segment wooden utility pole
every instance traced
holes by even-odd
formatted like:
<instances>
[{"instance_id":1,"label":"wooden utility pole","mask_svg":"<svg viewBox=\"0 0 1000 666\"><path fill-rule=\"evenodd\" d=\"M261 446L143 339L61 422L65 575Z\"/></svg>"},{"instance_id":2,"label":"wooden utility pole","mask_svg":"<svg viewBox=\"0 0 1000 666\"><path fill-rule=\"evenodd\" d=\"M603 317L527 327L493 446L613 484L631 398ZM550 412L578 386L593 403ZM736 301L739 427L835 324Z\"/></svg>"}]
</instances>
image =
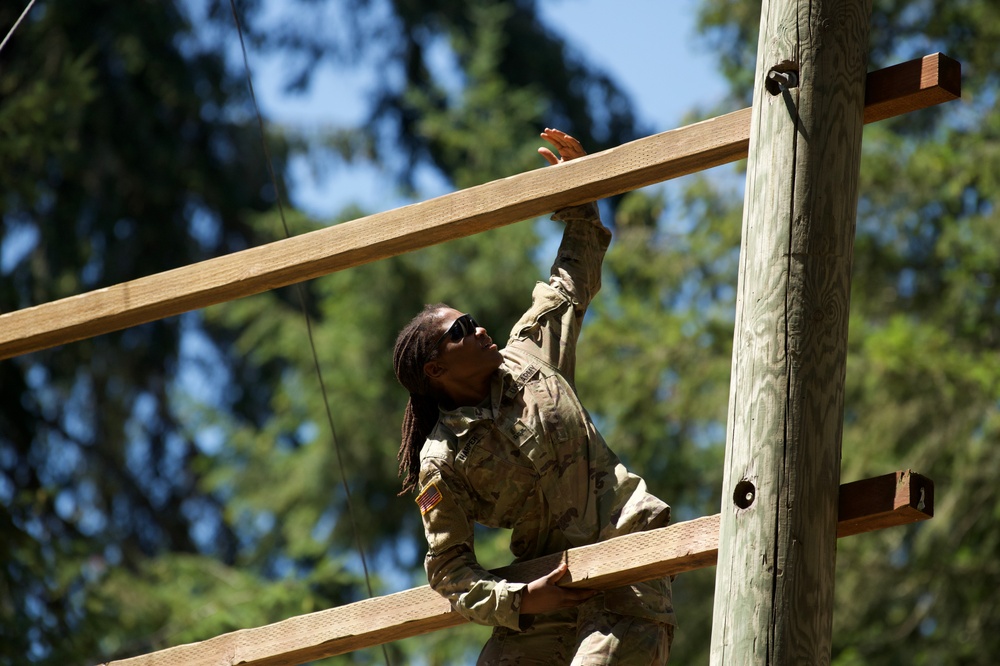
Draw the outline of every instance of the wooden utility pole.
<instances>
[{"instance_id":1,"label":"wooden utility pole","mask_svg":"<svg viewBox=\"0 0 1000 666\"><path fill-rule=\"evenodd\" d=\"M764 0L762 8L746 188L722 504L711 663L716 666L830 663L839 480L850 283L856 213L871 0Z\"/></svg>"}]
</instances>

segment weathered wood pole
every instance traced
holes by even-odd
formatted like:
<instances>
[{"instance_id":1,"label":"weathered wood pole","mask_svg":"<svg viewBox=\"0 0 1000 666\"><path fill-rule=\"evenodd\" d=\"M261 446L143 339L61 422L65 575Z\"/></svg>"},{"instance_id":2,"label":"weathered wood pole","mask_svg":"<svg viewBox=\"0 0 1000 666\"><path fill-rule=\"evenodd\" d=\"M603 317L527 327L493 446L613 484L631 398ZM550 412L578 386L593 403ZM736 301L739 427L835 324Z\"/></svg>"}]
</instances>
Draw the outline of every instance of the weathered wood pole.
<instances>
[{"instance_id":1,"label":"weathered wood pole","mask_svg":"<svg viewBox=\"0 0 1000 666\"><path fill-rule=\"evenodd\" d=\"M851 268L856 215L871 0L764 0L758 49L742 237L712 641L711 662L715 666L830 664L839 479Z\"/></svg>"}]
</instances>

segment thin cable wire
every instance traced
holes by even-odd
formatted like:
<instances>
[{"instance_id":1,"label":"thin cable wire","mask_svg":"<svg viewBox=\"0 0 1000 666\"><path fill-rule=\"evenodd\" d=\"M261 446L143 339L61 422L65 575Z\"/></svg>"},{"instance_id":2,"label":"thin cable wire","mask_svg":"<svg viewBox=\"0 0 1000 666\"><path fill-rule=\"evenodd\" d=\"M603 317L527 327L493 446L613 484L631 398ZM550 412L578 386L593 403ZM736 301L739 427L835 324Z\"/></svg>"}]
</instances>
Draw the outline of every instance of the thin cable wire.
<instances>
[{"instance_id":1,"label":"thin cable wire","mask_svg":"<svg viewBox=\"0 0 1000 666\"><path fill-rule=\"evenodd\" d=\"M8 42L23 20L27 15L37 0L30 0L30 1L20 16L8 32L2 42L0 42L0 53Z\"/></svg>"},{"instance_id":2,"label":"thin cable wire","mask_svg":"<svg viewBox=\"0 0 1000 666\"><path fill-rule=\"evenodd\" d=\"M346 479L342 455L337 436L326 387L319 361L303 288L299 285L295 285L305 323L315 371L319 384L339 468L349 517L351 522L369 596L374 597L366 558L352 504L350 489ZM239 37L248 87L256 116L266 164L275 195L281 221L286 237L290 237L290 231L286 220L280 192L266 138L263 120L255 94L243 31L234 0L230 0L230 6ZM387 666L391 663L384 642L381 646Z\"/></svg>"}]
</instances>

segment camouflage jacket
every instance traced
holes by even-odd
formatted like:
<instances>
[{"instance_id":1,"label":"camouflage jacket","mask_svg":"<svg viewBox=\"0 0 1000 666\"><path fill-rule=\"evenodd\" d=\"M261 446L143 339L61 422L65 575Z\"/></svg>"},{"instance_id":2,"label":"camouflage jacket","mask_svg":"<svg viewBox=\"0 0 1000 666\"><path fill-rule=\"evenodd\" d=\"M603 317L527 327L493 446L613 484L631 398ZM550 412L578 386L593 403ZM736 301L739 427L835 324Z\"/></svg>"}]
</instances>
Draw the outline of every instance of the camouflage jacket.
<instances>
[{"instance_id":1,"label":"camouflage jacket","mask_svg":"<svg viewBox=\"0 0 1000 666\"><path fill-rule=\"evenodd\" d=\"M429 548L425 563L431 587L450 600L455 609L472 622L518 628L518 608L524 584L505 581L480 567L474 552L473 524L512 529L510 550L520 561L638 531L665 526L669 520L669 506L646 491L644 480L628 471L605 442L578 399L573 383L577 339L587 306L600 287L601 264L612 235L600 222L595 204L564 209L552 217L567 224L549 282L535 285L531 306L514 327L503 351L504 362L493 379L490 398L478 406L445 411L421 451L419 505ZM653 581L605 592L605 605L612 611L674 623L667 581Z\"/></svg>"}]
</instances>

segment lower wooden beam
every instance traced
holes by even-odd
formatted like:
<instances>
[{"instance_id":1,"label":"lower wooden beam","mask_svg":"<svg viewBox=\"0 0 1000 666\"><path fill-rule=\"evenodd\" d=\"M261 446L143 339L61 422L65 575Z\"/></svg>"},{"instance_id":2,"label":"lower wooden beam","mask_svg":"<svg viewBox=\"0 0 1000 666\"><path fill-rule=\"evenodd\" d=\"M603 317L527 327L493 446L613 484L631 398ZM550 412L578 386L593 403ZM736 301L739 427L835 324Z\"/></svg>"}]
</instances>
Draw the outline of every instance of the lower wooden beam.
<instances>
[{"instance_id":1,"label":"lower wooden beam","mask_svg":"<svg viewBox=\"0 0 1000 666\"><path fill-rule=\"evenodd\" d=\"M0 315L0 360L133 326L284 286L546 214L570 205L593 201L745 158L748 152L751 112L749 108L641 139L553 167L545 167L422 202L243 251L60 300ZM868 74L865 123L940 103L960 96L960 64L944 55L936 54Z\"/></svg>"},{"instance_id":2,"label":"lower wooden beam","mask_svg":"<svg viewBox=\"0 0 1000 666\"><path fill-rule=\"evenodd\" d=\"M266 626L232 632L197 643L183 645L132 658L108 662L107 666L213 666L224 664L255 666L289 666L398 640L465 623L464 619L452 610L446 600L425 586L292 618ZM568 586L601 589L682 573L716 564L720 519L717 514L638 534L629 535L495 570L509 580L527 582L549 572L564 558L569 563ZM933 516L933 482L908 470L847 484L841 486L838 538L927 519Z\"/></svg>"}]
</instances>

